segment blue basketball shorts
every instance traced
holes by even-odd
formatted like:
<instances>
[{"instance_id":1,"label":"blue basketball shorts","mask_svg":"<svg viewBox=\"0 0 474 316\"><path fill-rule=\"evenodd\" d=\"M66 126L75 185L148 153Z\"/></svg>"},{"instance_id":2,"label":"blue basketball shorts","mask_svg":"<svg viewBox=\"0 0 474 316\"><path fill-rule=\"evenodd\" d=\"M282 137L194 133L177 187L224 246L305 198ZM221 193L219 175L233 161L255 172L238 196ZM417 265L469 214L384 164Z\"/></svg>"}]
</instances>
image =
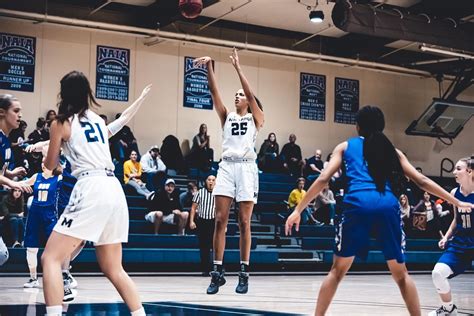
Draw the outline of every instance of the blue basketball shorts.
<instances>
[{"instance_id":1,"label":"blue basketball shorts","mask_svg":"<svg viewBox=\"0 0 474 316\"><path fill-rule=\"evenodd\" d=\"M382 251L386 260L396 259L398 263L405 263L405 235L403 230L400 209L397 198L390 192L383 194L374 190L362 190L346 195L343 202L343 213L340 221L336 227L335 246L335 255L342 257L350 257L355 256L363 260L366 260L370 247L370 240L372 234L375 238L377 245Z\"/></svg>"},{"instance_id":2,"label":"blue basketball shorts","mask_svg":"<svg viewBox=\"0 0 474 316\"><path fill-rule=\"evenodd\" d=\"M46 206L38 206L33 204L30 209L27 217L27 221L25 230L24 247L37 248L45 246L46 243L53 229L57 222L57 216L56 209L54 205Z\"/></svg>"}]
</instances>

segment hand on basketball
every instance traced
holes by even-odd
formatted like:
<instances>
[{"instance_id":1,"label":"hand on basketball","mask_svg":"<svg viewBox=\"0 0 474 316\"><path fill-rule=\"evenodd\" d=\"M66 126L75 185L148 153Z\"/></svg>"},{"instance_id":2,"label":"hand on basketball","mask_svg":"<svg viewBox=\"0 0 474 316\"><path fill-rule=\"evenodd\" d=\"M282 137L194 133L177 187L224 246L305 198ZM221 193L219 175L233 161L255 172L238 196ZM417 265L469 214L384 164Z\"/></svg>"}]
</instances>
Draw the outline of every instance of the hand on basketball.
<instances>
[{"instance_id":1,"label":"hand on basketball","mask_svg":"<svg viewBox=\"0 0 474 316\"><path fill-rule=\"evenodd\" d=\"M193 66L195 67L199 67L203 65L207 65L211 60L211 57L207 56L203 56L205 57L200 57L193 60Z\"/></svg>"},{"instance_id":2,"label":"hand on basketball","mask_svg":"<svg viewBox=\"0 0 474 316\"><path fill-rule=\"evenodd\" d=\"M299 227L301 218L300 213L295 210L291 214L287 219L285 226L285 235L290 236L292 231L293 225L295 225L295 230L298 231L299 231Z\"/></svg>"},{"instance_id":3,"label":"hand on basketball","mask_svg":"<svg viewBox=\"0 0 474 316\"><path fill-rule=\"evenodd\" d=\"M140 96L141 99L147 98L146 97L151 90L152 84L150 84L146 86L143 90Z\"/></svg>"},{"instance_id":4,"label":"hand on basketball","mask_svg":"<svg viewBox=\"0 0 474 316\"><path fill-rule=\"evenodd\" d=\"M458 210L458 212L463 213L471 213L473 208L474 208L474 205L470 203L460 201L457 206Z\"/></svg>"},{"instance_id":5,"label":"hand on basketball","mask_svg":"<svg viewBox=\"0 0 474 316\"><path fill-rule=\"evenodd\" d=\"M240 66L239 58L238 56L237 49L234 47L232 51L232 55L230 57L232 64L235 68L241 67Z\"/></svg>"}]
</instances>

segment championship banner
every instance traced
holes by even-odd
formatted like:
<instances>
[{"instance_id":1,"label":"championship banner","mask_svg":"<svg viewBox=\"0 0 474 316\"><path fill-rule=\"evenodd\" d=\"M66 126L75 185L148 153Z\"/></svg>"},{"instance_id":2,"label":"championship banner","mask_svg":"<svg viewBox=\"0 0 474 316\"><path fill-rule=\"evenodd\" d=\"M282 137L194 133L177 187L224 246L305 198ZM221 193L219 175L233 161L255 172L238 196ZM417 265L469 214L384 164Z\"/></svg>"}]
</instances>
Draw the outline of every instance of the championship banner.
<instances>
[{"instance_id":1,"label":"championship banner","mask_svg":"<svg viewBox=\"0 0 474 316\"><path fill-rule=\"evenodd\" d=\"M0 33L0 89L33 92L34 90L35 64L36 42L36 38L26 36L9 34L7 33Z\"/></svg>"},{"instance_id":2,"label":"championship banner","mask_svg":"<svg viewBox=\"0 0 474 316\"><path fill-rule=\"evenodd\" d=\"M326 107L326 78L324 75L320 75L305 73L300 73L300 112L299 117L301 119L321 121L325 121Z\"/></svg>"},{"instance_id":3,"label":"championship banner","mask_svg":"<svg viewBox=\"0 0 474 316\"><path fill-rule=\"evenodd\" d=\"M130 50L126 49L102 46L97 46L96 69L96 98L101 99L127 102L129 97L129 86L130 64Z\"/></svg>"}]
</instances>

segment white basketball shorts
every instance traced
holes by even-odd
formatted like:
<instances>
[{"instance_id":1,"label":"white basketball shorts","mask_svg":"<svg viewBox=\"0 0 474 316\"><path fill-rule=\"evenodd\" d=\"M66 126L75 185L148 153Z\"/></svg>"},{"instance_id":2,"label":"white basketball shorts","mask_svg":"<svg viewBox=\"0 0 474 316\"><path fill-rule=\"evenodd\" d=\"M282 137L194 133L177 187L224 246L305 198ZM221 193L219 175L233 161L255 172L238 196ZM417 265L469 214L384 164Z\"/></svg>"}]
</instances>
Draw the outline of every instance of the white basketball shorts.
<instances>
[{"instance_id":1,"label":"white basketball shorts","mask_svg":"<svg viewBox=\"0 0 474 316\"><path fill-rule=\"evenodd\" d=\"M236 202L247 201L251 201L257 204L258 192L258 170L257 165L253 162L238 162L220 161L216 179L216 183L213 192L213 196L225 196L235 198Z\"/></svg>"},{"instance_id":2,"label":"white basketball shorts","mask_svg":"<svg viewBox=\"0 0 474 316\"><path fill-rule=\"evenodd\" d=\"M72 191L69 203L54 228L56 232L80 239L94 242L95 245L101 245L128 242L129 219L127 202L122 188L118 180L115 176L110 176L100 175L96 176L92 175L79 178Z\"/></svg>"}]
</instances>

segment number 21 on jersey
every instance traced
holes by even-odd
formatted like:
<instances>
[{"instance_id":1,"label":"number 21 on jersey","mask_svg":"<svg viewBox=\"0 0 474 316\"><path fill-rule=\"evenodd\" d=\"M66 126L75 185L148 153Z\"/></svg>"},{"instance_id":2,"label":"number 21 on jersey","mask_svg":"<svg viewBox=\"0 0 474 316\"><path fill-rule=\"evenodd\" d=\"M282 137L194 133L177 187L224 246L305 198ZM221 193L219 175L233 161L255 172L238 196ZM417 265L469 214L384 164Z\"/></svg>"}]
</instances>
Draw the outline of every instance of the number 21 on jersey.
<instances>
[{"instance_id":1,"label":"number 21 on jersey","mask_svg":"<svg viewBox=\"0 0 474 316\"><path fill-rule=\"evenodd\" d=\"M102 131L101 131L99 123L91 124L93 123L87 122L80 122L82 128L83 128L86 138L89 143L97 142L99 141L98 134L100 137L100 141L105 144L105 140Z\"/></svg>"}]
</instances>

